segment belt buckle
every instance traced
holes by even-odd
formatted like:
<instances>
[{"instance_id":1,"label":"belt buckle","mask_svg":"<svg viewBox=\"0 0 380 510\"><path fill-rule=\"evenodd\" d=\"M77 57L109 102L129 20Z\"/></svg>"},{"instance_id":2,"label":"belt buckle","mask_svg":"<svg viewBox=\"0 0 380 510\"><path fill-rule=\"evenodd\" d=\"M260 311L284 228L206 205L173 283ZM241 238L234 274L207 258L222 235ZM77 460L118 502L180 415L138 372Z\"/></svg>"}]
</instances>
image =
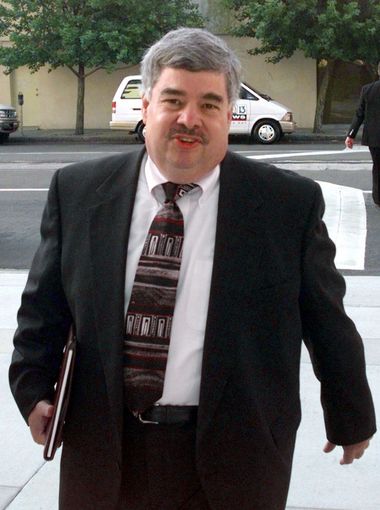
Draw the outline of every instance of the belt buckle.
<instances>
[{"instance_id":1,"label":"belt buckle","mask_svg":"<svg viewBox=\"0 0 380 510\"><path fill-rule=\"evenodd\" d=\"M154 424L158 425L160 423L156 421L144 420L141 415L143 413L141 413L137 411L133 411L132 413L141 423L146 424Z\"/></svg>"}]
</instances>

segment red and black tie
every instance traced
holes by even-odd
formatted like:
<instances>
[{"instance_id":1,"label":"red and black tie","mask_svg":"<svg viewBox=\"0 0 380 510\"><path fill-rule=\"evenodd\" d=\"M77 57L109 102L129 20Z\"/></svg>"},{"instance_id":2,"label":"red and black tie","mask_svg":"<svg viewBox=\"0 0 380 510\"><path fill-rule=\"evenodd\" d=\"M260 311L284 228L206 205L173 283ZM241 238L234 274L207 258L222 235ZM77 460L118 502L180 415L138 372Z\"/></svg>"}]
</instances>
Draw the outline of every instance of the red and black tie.
<instances>
[{"instance_id":1,"label":"red and black tie","mask_svg":"<svg viewBox=\"0 0 380 510\"><path fill-rule=\"evenodd\" d=\"M148 233L138 265L126 318L126 333L124 343L124 373L125 403L131 411L142 412L154 404L162 395L170 338L184 239L184 227L183 216L175 201L198 185L192 184L179 185L168 181L162 185L167 198L153 220Z\"/></svg>"}]
</instances>

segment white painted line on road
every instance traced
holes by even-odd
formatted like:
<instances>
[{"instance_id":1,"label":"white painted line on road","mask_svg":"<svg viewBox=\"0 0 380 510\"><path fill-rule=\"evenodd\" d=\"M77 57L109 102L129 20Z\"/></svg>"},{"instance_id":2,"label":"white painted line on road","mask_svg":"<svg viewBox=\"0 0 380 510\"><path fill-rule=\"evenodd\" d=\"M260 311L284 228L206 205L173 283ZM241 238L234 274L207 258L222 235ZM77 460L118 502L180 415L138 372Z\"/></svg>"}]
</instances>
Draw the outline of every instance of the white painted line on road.
<instances>
[{"instance_id":1,"label":"white painted line on road","mask_svg":"<svg viewBox=\"0 0 380 510\"><path fill-rule=\"evenodd\" d=\"M33 170L56 170L72 164L72 162L53 162L55 163L47 162L36 162L16 161L18 162L6 163L0 163L0 172L6 172L14 170L19 172L21 171L25 171L29 172Z\"/></svg>"},{"instance_id":2,"label":"white painted line on road","mask_svg":"<svg viewBox=\"0 0 380 510\"><path fill-rule=\"evenodd\" d=\"M245 154L250 154L254 153L261 154L263 153L263 151L258 149L250 149L246 150L237 150L233 152L235 153L244 155ZM298 153L299 153L299 149L292 149L288 151L289 154ZM273 155L276 155L276 151L273 147ZM278 151L279 155L281 152L279 149Z\"/></svg>"},{"instance_id":3,"label":"white painted line on road","mask_svg":"<svg viewBox=\"0 0 380 510\"><path fill-rule=\"evenodd\" d=\"M257 152L258 156L247 156L254 159L267 159L277 157L286 157L286 155L294 156L313 155L333 154L344 153L349 153L353 154L359 152L370 152L366 146L354 146L354 149L343 149L332 151L304 151L300 152L294 149L290 149L285 155L278 153L274 149L271 154L263 154L258 149L235 151L236 153L243 154L249 154L253 152ZM2 155L14 156L16 155L20 156L27 155L69 155L73 154L77 156L79 155L94 154L119 154L125 151L77 151L56 151L48 152L50 151L40 152L1 152Z\"/></svg>"},{"instance_id":4,"label":"white painted line on road","mask_svg":"<svg viewBox=\"0 0 380 510\"><path fill-rule=\"evenodd\" d=\"M292 157L315 156L339 154L345 153L354 154L357 152L368 152L368 148L359 148L354 150L346 149L337 150L321 151L307 151L292 153L288 153L290 152L280 154L276 153L266 154L262 154L247 156L250 159L268 159L281 158Z\"/></svg>"},{"instance_id":5,"label":"white painted line on road","mask_svg":"<svg viewBox=\"0 0 380 510\"><path fill-rule=\"evenodd\" d=\"M33 191L39 192L44 191L44 192L49 190L49 188L0 188L0 192L35 192Z\"/></svg>"},{"instance_id":6,"label":"white painted line on road","mask_svg":"<svg viewBox=\"0 0 380 510\"><path fill-rule=\"evenodd\" d=\"M353 161L341 162L343 161L337 162L326 161L312 162L288 162L283 163L279 163L279 168L284 169L289 169L295 171L311 171L318 172L329 171L362 172L372 172L372 163L367 161L363 162Z\"/></svg>"},{"instance_id":7,"label":"white painted line on road","mask_svg":"<svg viewBox=\"0 0 380 510\"><path fill-rule=\"evenodd\" d=\"M15 156L16 155L66 155L73 154L77 155L86 154L114 154L120 153L123 151L71 151L67 151L65 152L1 152L1 155Z\"/></svg>"},{"instance_id":8,"label":"white painted line on road","mask_svg":"<svg viewBox=\"0 0 380 510\"><path fill-rule=\"evenodd\" d=\"M327 226L331 238L335 243L337 250L335 261L336 266L340 269L364 270L365 266L365 254L367 227L366 218L366 209L362 190L333 184L321 181L317 181L321 186L326 205L324 220Z\"/></svg>"}]
</instances>

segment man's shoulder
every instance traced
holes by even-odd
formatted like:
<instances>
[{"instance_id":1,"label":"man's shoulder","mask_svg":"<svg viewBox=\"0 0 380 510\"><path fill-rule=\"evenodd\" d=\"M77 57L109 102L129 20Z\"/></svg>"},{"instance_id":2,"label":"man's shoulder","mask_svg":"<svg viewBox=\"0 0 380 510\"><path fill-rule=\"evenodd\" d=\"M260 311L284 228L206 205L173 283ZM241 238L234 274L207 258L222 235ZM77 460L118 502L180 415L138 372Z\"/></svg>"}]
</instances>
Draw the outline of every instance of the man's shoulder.
<instances>
[{"instance_id":1,"label":"man's shoulder","mask_svg":"<svg viewBox=\"0 0 380 510\"><path fill-rule=\"evenodd\" d=\"M126 153L113 155L101 158L94 159L68 165L58 170L54 175L52 183L53 189L57 189L63 204L67 199L70 204L76 204L85 206L97 201L99 197L109 193L113 195L120 193L132 184L137 182L139 171L144 154L143 150Z\"/></svg>"},{"instance_id":2,"label":"man's shoulder","mask_svg":"<svg viewBox=\"0 0 380 510\"><path fill-rule=\"evenodd\" d=\"M270 164L234 153L228 152L223 164L228 172L230 170L235 178L247 179L256 182L258 185L276 187L315 188L316 184L312 179L300 175L293 171L281 168L273 164Z\"/></svg>"},{"instance_id":3,"label":"man's shoulder","mask_svg":"<svg viewBox=\"0 0 380 510\"><path fill-rule=\"evenodd\" d=\"M362 88L362 93L363 95L367 94L371 91L380 91L380 80L377 80L370 83L365 84Z\"/></svg>"},{"instance_id":4,"label":"man's shoulder","mask_svg":"<svg viewBox=\"0 0 380 510\"><path fill-rule=\"evenodd\" d=\"M274 165L251 159L235 154L228 153L222 165L220 182L222 197L231 196L238 197L241 203L250 208L253 202L262 204L268 217L307 217L313 204L323 200L320 186L313 180L286 169L282 169Z\"/></svg>"},{"instance_id":5,"label":"man's shoulder","mask_svg":"<svg viewBox=\"0 0 380 510\"><path fill-rule=\"evenodd\" d=\"M75 178L82 179L88 176L95 179L105 177L121 168L136 166L142 158L143 154L141 151L133 151L126 153L119 153L99 158L91 159L71 164L64 167L59 171L64 178Z\"/></svg>"}]
</instances>

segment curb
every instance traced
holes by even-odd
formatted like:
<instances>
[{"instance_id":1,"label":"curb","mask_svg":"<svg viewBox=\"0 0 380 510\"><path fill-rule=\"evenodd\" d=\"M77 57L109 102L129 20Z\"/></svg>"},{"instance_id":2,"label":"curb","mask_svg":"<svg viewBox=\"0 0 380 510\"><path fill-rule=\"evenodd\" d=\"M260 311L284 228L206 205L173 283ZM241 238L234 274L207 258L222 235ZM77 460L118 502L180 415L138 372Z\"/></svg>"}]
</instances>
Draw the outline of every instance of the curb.
<instances>
[{"instance_id":1,"label":"curb","mask_svg":"<svg viewBox=\"0 0 380 510\"><path fill-rule=\"evenodd\" d=\"M95 144L140 144L136 135L113 135L115 136L83 134L85 135L63 134L19 135L10 137L8 142L2 144L2 146L17 145L25 145L37 143L76 144L94 143ZM328 143L344 142L346 135L334 135L323 133L314 134L314 133L296 133L291 135L287 135L279 142L274 146L301 143L307 143L330 142ZM230 138L230 143L235 143L235 141L242 143L249 143L253 145L261 145L249 141L247 137L241 137L235 136Z\"/></svg>"},{"instance_id":2,"label":"curb","mask_svg":"<svg viewBox=\"0 0 380 510\"><path fill-rule=\"evenodd\" d=\"M42 134L37 136L23 135L19 135L10 137L8 142L3 144L3 146L10 145L24 145L36 143L59 143L57 144L72 143L76 144L93 143L126 144L133 144L138 143L137 139L135 135L112 136L110 137L102 135L72 135L74 134L66 135Z\"/></svg>"}]
</instances>

